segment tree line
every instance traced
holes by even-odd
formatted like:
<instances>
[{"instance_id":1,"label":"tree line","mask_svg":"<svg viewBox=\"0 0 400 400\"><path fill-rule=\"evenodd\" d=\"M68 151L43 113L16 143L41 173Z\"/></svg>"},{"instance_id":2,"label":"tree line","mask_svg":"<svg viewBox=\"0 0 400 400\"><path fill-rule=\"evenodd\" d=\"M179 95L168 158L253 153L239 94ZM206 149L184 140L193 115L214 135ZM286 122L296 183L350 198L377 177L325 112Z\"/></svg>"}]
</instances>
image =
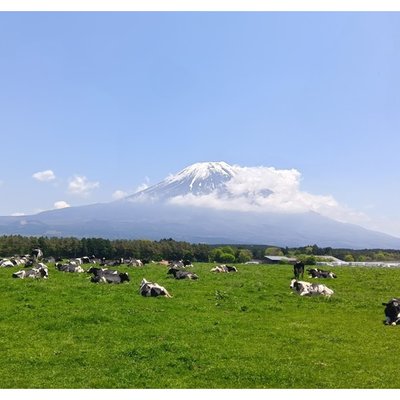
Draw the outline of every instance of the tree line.
<instances>
[{"instance_id":1,"label":"tree line","mask_svg":"<svg viewBox=\"0 0 400 400\"><path fill-rule=\"evenodd\" d=\"M222 245L194 244L182 241L176 241L171 238L157 241L147 240L111 240L102 238L48 237L42 237L14 235L0 236L0 257L9 257L15 255L30 254L34 248L41 248L45 256L71 258L94 255L99 258L113 259L130 257L145 260L188 260L194 262L210 262L214 261L223 263L246 262L252 259L262 260L265 255L279 255L299 258L306 256L311 259L315 255L333 256L346 261L389 261L400 260L400 250L374 249L355 250L349 249L336 249L329 247L319 247L315 245L294 248L259 245Z\"/></svg>"}]
</instances>

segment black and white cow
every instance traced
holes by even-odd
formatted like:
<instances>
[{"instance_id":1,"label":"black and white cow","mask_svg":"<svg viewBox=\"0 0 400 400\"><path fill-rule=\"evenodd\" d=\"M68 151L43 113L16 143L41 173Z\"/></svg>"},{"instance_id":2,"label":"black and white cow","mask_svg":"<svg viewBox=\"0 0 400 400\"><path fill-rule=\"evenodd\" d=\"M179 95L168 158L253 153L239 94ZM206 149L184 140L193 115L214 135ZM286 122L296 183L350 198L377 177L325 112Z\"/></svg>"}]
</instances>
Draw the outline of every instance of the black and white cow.
<instances>
[{"instance_id":1,"label":"black and white cow","mask_svg":"<svg viewBox=\"0 0 400 400\"><path fill-rule=\"evenodd\" d=\"M237 272L237 268L235 266L223 265L219 265L209 270L212 272L220 272L224 273Z\"/></svg>"},{"instance_id":2,"label":"black and white cow","mask_svg":"<svg viewBox=\"0 0 400 400\"><path fill-rule=\"evenodd\" d=\"M171 274L173 275L175 279L190 279L194 280L199 278L198 277L195 273L184 270L181 270L177 268L173 267L167 271L167 274Z\"/></svg>"},{"instance_id":3,"label":"black and white cow","mask_svg":"<svg viewBox=\"0 0 400 400\"><path fill-rule=\"evenodd\" d=\"M0 261L0 267L13 267L15 266L13 262L9 259L4 259Z\"/></svg>"},{"instance_id":4,"label":"black and white cow","mask_svg":"<svg viewBox=\"0 0 400 400\"><path fill-rule=\"evenodd\" d=\"M150 282L143 278L141 282L139 293L143 296L148 297L154 297L161 296L169 298L173 298L172 297L164 287L156 283Z\"/></svg>"},{"instance_id":5,"label":"black and white cow","mask_svg":"<svg viewBox=\"0 0 400 400\"><path fill-rule=\"evenodd\" d=\"M334 273L330 271L327 271L315 268L311 268L313 269L308 269L307 272L309 273L309 277L314 278L329 278L336 279L337 277L338 276Z\"/></svg>"},{"instance_id":6,"label":"black and white cow","mask_svg":"<svg viewBox=\"0 0 400 400\"><path fill-rule=\"evenodd\" d=\"M55 266L57 270L64 272L76 273L80 273L85 272L83 268L79 265L72 263L67 264L57 263Z\"/></svg>"},{"instance_id":7,"label":"black and white cow","mask_svg":"<svg viewBox=\"0 0 400 400\"><path fill-rule=\"evenodd\" d=\"M37 248L32 250L31 255L32 256L34 261L38 261L39 260L43 257L43 253L41 249L39 248Z\"/></svg>"},{"instance_id":8,"label":"black and white cow","mask_svg":"<svg viewBox=\"0 0 400 400\"><path fill-rule=\"evenodd\" d=\"M385 320L383 321L385 325L395 325L400 324L400 299L398 298L392 298L391 300L386 303L382 303L385 307L384 314L385 312Z\"/></svg>"},{"instance_id":9,"label":"black and white cow","mask_svg":"<svg viewBox=\"0 0 400 400\"><path fill-rule=\"evenodd\" d=\"M293 291L301 296L317 296L321 295L323 296L330 297L334 292L333 290L322 284L306 282L304 281L299 281L295 279L291 279L290 287Z\"/></svg>"},{"instance_id":10,"label":"black and white cow","mask_svg":"<svg viewBox=\"0 0 400 400\"><path fill-rule=\"evenodd\" d=\"M117 275L119 272L116 270L110 270L107 268L90 267L86 272L89 273L93 273L94 275L95 276L108 274L111 275Z\"/></svg>"},{"instance_id":11,"label":"black and white cow","mask_svg":"<svg viewBox=\"0 0 400 400\"><path fill-rule=\"evenodd\" d=\"M91 278L91 282L96 283L112 283L119 284L125 282L129 282L130 280L128 273L124 272L123 273L113 274L102 274L96 275Z\"/></svg>"},{"instance_id":12,"label":"black and white cow","mask_svg":"<svg viewBox=\"0 0 400 400\"><path fill-rule=\"evenodd\" d=\"M128 259L130 260L126 260L126 264L129 266L134 266L141 267L143 266L143 262L139 259Z\"/></svg>"},{"instance_id":13,"label":"black and white cow","mask_svg":"<svg viewBox=\"0 0 400 400\"><path fill-rule=\"evenodd\" d=\"M12 275L13 278L19 278L21 279L28 278L41 279L39 278L47 279L49 275L48 272L48 267L43 264L41 264L34 268L27 270L21 270L14 273Z\"/></svg>"}]
</instances>

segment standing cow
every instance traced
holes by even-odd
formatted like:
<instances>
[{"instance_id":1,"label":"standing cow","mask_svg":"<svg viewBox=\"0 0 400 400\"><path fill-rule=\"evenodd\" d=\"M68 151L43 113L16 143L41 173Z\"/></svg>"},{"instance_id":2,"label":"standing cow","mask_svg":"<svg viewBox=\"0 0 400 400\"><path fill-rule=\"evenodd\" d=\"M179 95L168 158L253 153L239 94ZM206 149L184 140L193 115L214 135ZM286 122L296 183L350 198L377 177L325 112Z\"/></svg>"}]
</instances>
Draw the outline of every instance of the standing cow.
<instances>
[{"instance_id":1,"label":"standing cow","mask_svg":"<svg viewBox=\"0 0 400 400\"><path fill-rule=\"evenodd\" d=\"M301 261L296 261L293 268L294 276L295 279L298 280L300 279L300 275L302 280L304 276L304 269L305 267L303 262Z\"/></svg>"}]
</instances>

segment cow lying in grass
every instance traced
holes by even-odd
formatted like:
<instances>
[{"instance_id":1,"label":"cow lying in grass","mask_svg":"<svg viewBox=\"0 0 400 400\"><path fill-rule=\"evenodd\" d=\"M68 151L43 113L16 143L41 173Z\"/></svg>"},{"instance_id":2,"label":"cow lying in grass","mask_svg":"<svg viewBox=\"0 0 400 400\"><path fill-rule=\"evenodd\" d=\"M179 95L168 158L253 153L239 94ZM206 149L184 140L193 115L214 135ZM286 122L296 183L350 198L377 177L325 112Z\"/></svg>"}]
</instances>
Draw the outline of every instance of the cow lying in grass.
<instances>
[{"instance_id":1,"label":"cow lying in grass","mask_svg":"<svg viewBox=\"0 0 400 400\"><path fill-rule=\"evenodd\" d=\"M336 274L335 274L332 272L319 269L315 268L311 268L313 269L307 269L308 274L309 272L309 277L314 278L337 278Z\"/></svg>"},{"instance_id":2,"label":"cow lying in grass","mask_svg":"<svg viewBox=\"0 0 400 400\"><path fill-rule=\"evenodd\" d=\"M13 278L18 278L22 279L26 278L41 279L39 278L47 279L48 277L48 269L46 265L40 262L37 266L31 269L27 270L21 270L14 273L12 275Z\"/></svg>"},{"instance_id":3,"label":"cow lying in grass","mask_svg":"<svg viewBox=\"0 0 400 400\"><path fill-rule=\"evenodd\" d=\"M226 273L233 272L237 272L237 270L235 266L223 265L219 265L209 270L212 272L217 272Z\"/></svg>"},{"instance_id":4,"label":"cow lying in grass","mask_svg":"<svg viewBox=\"0 0 400 400\"><path fill-rule=\"evenodd\" d=\"M334 292L333 290L322 284L306 282L304 281L297 281L296 279L292 279L290 287L293 291L301 296L317 296L321 295L323 296L330 297Z\"/></svg>"},{"instance_id":5,"label":"cow lying in grass","mask_svg":"<svg viewBox=\"0 0 400 400\"><path fill-rule=\"evenodd\" d=\"M120 273L116 270L111 270L104 268L91 267L87 272L93 274L92 279L91 277L91 282L96 283L114 283L118 284L126 281L129 282L130 280L128 273Z\"/></svg>"},{"instance_id":6,"label":"cow lying in grass","mask_svg":"<svg viewBox=\"0 0 400 400\"><path fill-rule=\"evenodd\" d=\"M384 314L385 312L385 320L383 321L385 325L395 325L400 324L400 299L396 298L392 298L389 302L381 304L385 306Z\"/></svg>"},{"instance_id":7,"label":"cow lying in grass","mask_svg":"<svg viewBox=\"0 0 400 400\"><path fill-rule=\"evenodd\" d=\"M172 298L172 297L165 288L161 286L156 283L150 282L143 278L141 284L139 293L143 296L148 297L152 297L163 296L168 298Z\"/></svg>"},{"instance_id":8,"label":"cow lying in grass","mask_svg":"<svg viewBox=\"0 0 400 400\"><path fill-rule=\"evenodd\" d=\"M119 284L125 282L129 282L130 280L128 273L124 272L124 273L115 274L111 273L106 274L108 273L100 274L96 275L91 278L91 282L96 283L112 283Z\"/></svg>"},{"instance_id":9,"label":"cow lying in grass","mask_svg":"<svg viewBox=\"0 0 400 400\"><path fill-rule=\"evenodd\" d=\"M173 267L167 271L167 274L172 274L175 278L176 279L198 279L198 277L195 273L184 270L181 270L177 268Z\"/></svg>"},{"instance_id":10,"label":"cow lying in grass","mask_svg":"<svg viewBox=\"0 0 400 400\"><path fill-rule=\"evenodd\" d=\"M68 272L75 273L73 272L80 273L85 272L83 268L79 265L73 264L72 263L68 264L57 263L55 266L56 269L63 272Z\"/></svg>"},{"instance_id":11,"label":"cow lying in grass","mask_svg":"<svg viewBox=\"0 0 400 400\"><path fill-rule=\"evenodd\" d=\"M110 274L117 275L119 272L116 270L111 270L107 268L90 267L86 272L88 273L92 273L95 276L99 275Z\"/></svg>"}]
</instances>

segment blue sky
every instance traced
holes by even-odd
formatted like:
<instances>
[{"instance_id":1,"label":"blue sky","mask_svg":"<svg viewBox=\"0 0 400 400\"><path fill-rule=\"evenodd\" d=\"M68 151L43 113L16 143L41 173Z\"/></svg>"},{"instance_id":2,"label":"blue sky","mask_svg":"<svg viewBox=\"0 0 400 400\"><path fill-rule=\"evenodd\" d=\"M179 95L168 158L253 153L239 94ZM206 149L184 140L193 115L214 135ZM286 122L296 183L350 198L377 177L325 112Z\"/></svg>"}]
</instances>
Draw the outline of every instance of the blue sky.
<instances>
[{"instance_id":1,"label":"blue sky","mask_svg":"<svg viewBox=\"0 0 400 400\"><path fill-rule=\"evenodd\" d=\"M57 207L111 201L120 193L132 193L139 187L154 184L191 164L202 161L222 161L244 167L273 167L279 170L295 169L301 174L300 185L303 192L333 198L342 207L355 213L348 221L400 236L399 186L400 70L400 14L394 12L318 13L227 12L113 13L36 13L0 13L0 124L2 155L0 174L0 215L29 214Z\"/></svg>"}]
</instances>

